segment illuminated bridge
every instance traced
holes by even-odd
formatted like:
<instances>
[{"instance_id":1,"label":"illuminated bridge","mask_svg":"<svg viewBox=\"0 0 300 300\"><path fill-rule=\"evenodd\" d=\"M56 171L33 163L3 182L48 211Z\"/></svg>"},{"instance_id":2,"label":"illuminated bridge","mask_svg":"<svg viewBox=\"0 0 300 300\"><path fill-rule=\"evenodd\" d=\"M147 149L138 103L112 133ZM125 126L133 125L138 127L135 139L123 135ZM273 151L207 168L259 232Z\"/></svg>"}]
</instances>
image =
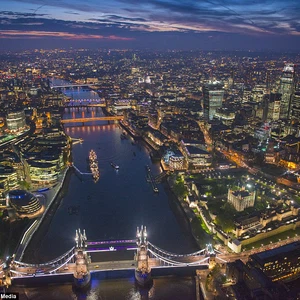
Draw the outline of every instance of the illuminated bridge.
<instances>
[{"instance_id":1,"label":"illuminated bridge","mask_svg":"<svg viewBox=\"0 0 300 300\"><path fill-rule=\"evenodd\" d=\"M90 98L92 99L71 99L65 103L69 104L65 106L65 108L74 107L106 107L106 102L104 99L96 98L97 99Z\"/></svg>"},{"instance_id":2,"label":"illuminated bridge","mask_svg":"<svg viewBox=\"0 0 300 300\"><path fill-rule=\"evenodd\" d=\"M81 118L65 119L61 120L61 123L65 124L68 123L83 123L95 121L119 121L123 119L125 117L121 116L104 116L100 117L97 117Z\"/></svg>"},{"instance_id":3,"label":"illuminated bridge","mask_svg":"<svg viewBox=\"0 0 300 300\"><path fill-rule=\"evenodd\" d=\"M85 107L89 108L92 107L90 108L97 107L95 108L100 107L100 108L102 107L106 107L106 103L105 102L97 103L86 103L88 104L80 103L77 104L76 102L75 104L70 102L69 101L69 105L66 105L62 107L65 108L87 108Z\"/></svg>"},{"instance_id":4,"label":"illuminated bridge","mask_svg":"<svg viewBox=\"0 0 300 300\"><path fill-rule=\"evenodd\" d=\"M99 84L94 84L85 83L81 84L72 84L58 85L54 85L50 87L52 88L70 88L77 87L92 86L96 86Z\"/></svg>"},{"instance_id":5,"label":"illuminated bridge","mask_svg":"<svg viewBox=\"0 0 300 300\"><path fill-rule=\"evenodd\" d=\"M90 278L90 272L103 272L128 271L135 272L136 279L140 284L139 275L150 277L152 273L156 270L168 269L169 273L173 274L176 269L199 268L207 268L211 262L215 262L226 263L226 261L218 256L220 252L215 250L209 243L205 248L195 252L187 254L177 254L162 249L148 241L146 227L137 228L136 239L130 239L95 241L88 241L85 231L76 230L76 245L65 253L58 257L47 262L39 264L32 264L15 260L13 256L8 258L0 267L0 286L8 286L16 280L35 280L41 277L47 277L49 281L56 276L63 275L74 276L75 280L79 277L84 278ZM118 253L118 257L127 253L127 258L123 260L113 258L114 253Z\"/></svg>"}]
</instances>

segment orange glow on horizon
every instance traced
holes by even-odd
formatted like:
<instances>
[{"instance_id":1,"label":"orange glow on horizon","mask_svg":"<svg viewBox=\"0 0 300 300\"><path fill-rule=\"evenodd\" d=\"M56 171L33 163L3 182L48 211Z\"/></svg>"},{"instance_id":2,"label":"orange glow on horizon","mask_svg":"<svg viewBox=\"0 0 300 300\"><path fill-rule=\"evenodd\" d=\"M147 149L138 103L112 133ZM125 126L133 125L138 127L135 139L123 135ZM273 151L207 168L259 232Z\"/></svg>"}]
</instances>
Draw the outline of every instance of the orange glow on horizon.
<instances>
[{"instance_id":1,"label":"orange glow on horizon","mask_svg":"<svg viewBox=\"0 0 300 300\"><path fill-rule=\"evenodd\" d=\"M117 40L121 40L128 41L135 40L135 38L123 37L118 36L114 35L107 36L90 34L79 34L63 32L41 31L30 31L10 30L4 30L0 31L0 38L14 38L18 39L23 37L26 38L31 38L35 39L36 38L51 37L67 39L79 40L92 39L96 39Z\"/></svg>"}]
</instances>

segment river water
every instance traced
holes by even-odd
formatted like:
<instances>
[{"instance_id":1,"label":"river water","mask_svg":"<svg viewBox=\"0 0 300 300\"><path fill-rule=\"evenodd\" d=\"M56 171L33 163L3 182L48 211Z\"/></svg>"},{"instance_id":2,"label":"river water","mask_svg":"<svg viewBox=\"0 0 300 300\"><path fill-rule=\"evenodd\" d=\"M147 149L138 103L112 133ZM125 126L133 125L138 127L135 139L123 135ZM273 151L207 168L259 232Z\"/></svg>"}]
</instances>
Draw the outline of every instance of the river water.
<instances>
[{"instance_id":1,"label":"river water","mask_svg":"<svg viewBox=\"0 0 300 300\"><path fill-rule=\"evenodd\" d=\"M135 238L136 226L146 225L148 230L148 237L151 242L163 249L177 253L189 253L195 251L195 243L189 232L184 228L180 212L174 206L162 184L158 185L159 193L155 194L146 179L145 165L149 165L154 174L159 174L160 170L159 164L152 164L147 147L141 141L135 142L129 136L126 140L120 138L122 131L118 124L110 124L104 121L98 121L85 126L65 125L65 132L73 138L81 138L85 141L81 144L73 145L73 161L77 168L83 172L88 172L87 158L90 150L94 149L98 156L100 179L96 183L88 176L81 176L71 175L68 187L47 231L40 243L37 253L40 260L46 261L62 254L74 245L75 229L80 228L86 230L88 239L93 240ZM165 277L155 278L153 286L146 294L141 295L140 291L136 289L133 278L129 278L114 280L100 280L93 274L91 290L79 295L73 292L71 285L60 285L44 287L21 289L21 293L26 292L24 299L138 299L195 299L195 286L193 277ZM85 109L72 108L65 110L64 118L86 117L103 115L101 108ZM76 88L65 90L65 94L75 99L89 99L98 97L96 93ZM80 207L77 214L69 214L68 209L74 206ZM110 165L112 161L121 168L117 171ZM60 80L53 83L61 83Z\"/></svg>"}]
</instances>

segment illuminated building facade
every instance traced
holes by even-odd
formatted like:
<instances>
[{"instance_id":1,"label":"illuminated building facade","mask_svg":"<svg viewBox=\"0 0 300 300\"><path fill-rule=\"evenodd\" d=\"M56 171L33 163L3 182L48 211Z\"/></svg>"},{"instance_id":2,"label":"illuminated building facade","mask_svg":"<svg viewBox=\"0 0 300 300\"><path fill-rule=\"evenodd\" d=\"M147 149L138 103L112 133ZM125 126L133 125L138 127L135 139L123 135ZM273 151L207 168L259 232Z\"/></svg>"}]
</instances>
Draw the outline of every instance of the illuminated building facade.
<instances>
[{"instance_id":1,"label":"illuminated building facade","mask_svg":"<svg viewBox=\"0 0 300 300\"><path fill-rule=\"evenodd\" d=\"M280 114L281 95L282 94L276 93L271 93L269 97L268 106L267 116L267 120L275 120L273 121L279 120Z\"/></svg>"},{"instance_id":2,"label":"illuminated building facade","mask_svg":"<svg viewBox=\"0 0 300 300\"><path fill-rule=\"evenodd\" d=\"M280 247L263 252L252 255L249 258L249 264L263 271L265 275L273 281L286 280L299 276L300 272L300 242L298 241Z\"/></svg>"},{"instance_id":3,"label":"illuminated building facade","mask_svg":"<svg viewBox=\"0 0 300 300\"><path fill-rule=\"evenodd\" d=\"M60 173L60 168L55 164L53 164L45 162L40 162L29 160L27 160L27 164L29 169L29 175L31 179L32 185L38 187L47 187L55 185L58 181L58 177Z\"/></svg>"},{"instance_id":4,"label":"illuminated building facade","mask_svg":"<svg viewBox=\"0 0 300 300\"><path fill-rule=\"evenodd\" d=\"M221 108L217 110L214 116L218 119L223 121L222 122L226 125L231 125L233 122L235 118L235 112L230 110Z\"/></svg>"},{"instance_id":5,"label":"illuminated building facade","mask_svg":"<svg viewBox=\"0 0 300 300\"><path fill-rule=\"evenodd\" d=\"M196 168L210 167L212 163L212 157L211 153L197 147L188 145L183 146L183 153L187 162L188 162L189 167Z\"/></svg>"},{"instance_id":6,"label":"illuminated building facade","mask_svg":"<svg viewBox=\"0 0 300 300\"><path fill-rule=\"evenodd\" d=\"M291 98L294 91L294 65L292 64L286 64L283 70L283 74L280 80L280 87L279 91L282 95L282 96L280 107L280 119L285 119L289 118L290 114Z\"/></svg>"},{"instance_id":7,"label":"illuminated building facade","mask_svg":"<svg viewBox=\"0 0 300 300\"><path fill-rule=\"evenodd\" d=\"M227 263L226 268L226 276L234 283L231 287L235 299L274 299L278 300L283 299L287 296L287 292L282 286L277 283L272 281L261 269L254 267L250 263L244 264L242 260L239 259L235 261Z\"/></svg>"},{"instance_id":8,"label":"illuminated building facade","mask_svg":"<svg viewBox=\"0 0 300 300\"><path fill-rule=\"evenodd\" d=\"M24 109L20 111L12 112L8 113L6 119L7 129L10 131L15 132L20 131L25 128L26 124L25 115Z\"/></svg>"},{"instance_id":9,"label":"illuminated building facade","mask_svg":"<svg viewBox=\"0 0 300 300\"><path fill-rule=\"evenodd\" d=\"M0 165L0 194L4 195L9 190L18 188L18 180L17 173L15 169L9 166Z\"/></svg>"},{"instance_id":10,"label":"illuminated building facade","mask_svg":"<svg viewBox=\"0 0 300 300\"><path fill-rule=\"evenodd\" d=\"M203 86L202 90L203 94L203 115L205 120L207 121L212 120L217 110L218 109L222 107L222 104L224 93L223 85L219 82L218 81L214 81L207 84Z\"/></svg>"},{"instance_id":11,"label":"illuminated building facade","mask_svg":"<svg viewBox=\"0 0 300 300\"><path fill-rule=\"evenodd\" d=\"M299 120L300 118L300 89L298 89L294 94L292 97L291 108L291 114L293 119Z\"/></svg>"},{"instance_id":12,"label":"illuminated building facade","mask_svg":"<svg viewBox=\"0 0 300 300\"><path fill-rule=\"evenodd\" d=\"M254 206L255 198L255 191L251 192L247 190L244 188L243 188L236 191L229 189L228 192L228 202L232 204L237 211L242 211L248 207L252 207Z\"/></svg>"},{"instance_id":13,"label":"illuminated building facade","mask_svg":"<svg viewBox=\"0 0 300 300\"><path fill-rule=\"evenodd\" d=\"M163 158L164 163L168 165L170 169L177 170L182 170L186 169L186 165L184 156L182 154L179 150L167 150L164 155Z\"/></svg>"},{"instance_id":14,"label":"illuminated building facade","mask_svg":"<svg viewBox=\"0 0 300 300\"><path fill-rule=\"evenodd\" d=\"M10 206L15 209L15 210L20 217L23 217L33 215L38 213L42 208L42 206L39 200L32 194L24 190L11 190L7 195L7 200Z\"/></svg>"}]
</instances>

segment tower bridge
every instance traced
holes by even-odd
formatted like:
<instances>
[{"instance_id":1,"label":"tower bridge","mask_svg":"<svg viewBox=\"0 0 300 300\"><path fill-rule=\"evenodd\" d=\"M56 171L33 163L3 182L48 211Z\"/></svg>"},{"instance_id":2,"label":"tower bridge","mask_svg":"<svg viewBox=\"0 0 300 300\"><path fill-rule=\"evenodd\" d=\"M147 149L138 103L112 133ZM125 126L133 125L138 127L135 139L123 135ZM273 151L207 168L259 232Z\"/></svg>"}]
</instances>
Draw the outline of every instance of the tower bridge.
<instances>
[{"instance_id":1,"label":"tower bridge","mask_svg":"<svg viewBox=\"0 0 300 300\"><path fill-rule=\"evenodd\" d=\"M216 251L211 245L192 253L184 254L177 254L162 249L148 241L146 226L142 226L141 229L137 228L136 239L107 240L99 241L89 241L84 230L76 230L75 239L75 246L63 254L56 258L44 263L28 263L16 260L14 256L8 257L4 263L0 266L0 286L8 286L14 283L15 280L22 279L23 285L28 280L34 281L41 277L46 277L49 282L56 276L63 275L73 275L75 286L82 287L90 283L90 272L102 272L124 270L134 272L137 282L141 285L145 285L151 281L151 273L157 270L166 269L170 270L192 268L207 268L212 261L218 261L222 263L227 263L223 258L219 257L220 252ZM105 252L113 254L119 252L128 253L133 259L119 260L114 259L108 260L91 260L91 256L95 253L105 253Z\"/></svg>"}]
</instances>

